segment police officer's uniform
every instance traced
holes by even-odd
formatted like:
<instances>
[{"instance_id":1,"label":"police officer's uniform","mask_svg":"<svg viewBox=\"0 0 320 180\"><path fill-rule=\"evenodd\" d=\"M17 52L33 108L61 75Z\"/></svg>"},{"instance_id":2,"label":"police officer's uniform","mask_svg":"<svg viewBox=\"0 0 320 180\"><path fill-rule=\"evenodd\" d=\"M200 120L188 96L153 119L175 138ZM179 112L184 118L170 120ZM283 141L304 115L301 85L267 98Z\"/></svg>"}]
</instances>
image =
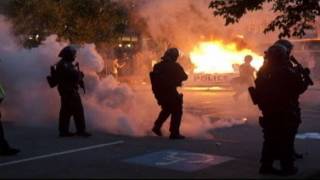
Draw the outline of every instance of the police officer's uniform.
<instances>
[{"instance_id":1,"label":"police officer's uniform","mask_svg":"<svg viewBox=\"0 0 320 180\"><path fill-rule=\"evenodd\" d=\"M160 129L163 124L171 114L170 131L171 135L170 136L171 139L182 139L185 137L180 134L179 130L183 111L183 96L178 92L176 88L181 85L183 81L187 80L188 76L183 69L176 61L179 55L179 51L175 48L172 48L167 50L165 54L162 58L162 61L158 63L154 66L153 72L158 73L162 75L164 80L163 86L161 90L157 96L158 103L162 109L157 119L154 124L153 131L158 135L162 136Z\"/></svg>"},{"instance_id":2,"label":"police officer's uniform","mask_svg":"<svg viewBox=\"0 0 320 180\"><path fill-rule=\"evenodd\" d=\"M300 114L296 114L296 105L295 98L306 90L306 85L301 76L290 64L289 58L285 47L278 45L273 45L268 49L266 61L267 61L258 72L255 82L259 108L262 112L263 117L260 118L260 124L263 128L264 138L261 161L262 165L260 169L260 173L277 173L275 169L272 166L274 160L280 160L282 170L278 173L287 174L296 174L297 169L294 165L294 161L293 157L294 151L294 141Z\"/></svg>"},{"instance_id":3,"label":"police officer's uniform","mask_svg":"<svg viewBox=\"0 0 320 180\"><path fill-rule=\"evenodd\" d=\"M82 136L86 137L91 135L86 132L85 119L84 115L84 111L80 96L78 91L80 82L83 78L83 73L79 71L73 63L75 56L76 51L70 45L61 51L59 55L62 59L58 63L56 67L58 78L58 91L60 95L61 99L61 107L59 115L59 126L60 136L64 137L67 136L73 136L74 134L69 132L69 128L70 118L73 117L74 119L76 130L76 134Z\"/></svg>"}]
</instances>

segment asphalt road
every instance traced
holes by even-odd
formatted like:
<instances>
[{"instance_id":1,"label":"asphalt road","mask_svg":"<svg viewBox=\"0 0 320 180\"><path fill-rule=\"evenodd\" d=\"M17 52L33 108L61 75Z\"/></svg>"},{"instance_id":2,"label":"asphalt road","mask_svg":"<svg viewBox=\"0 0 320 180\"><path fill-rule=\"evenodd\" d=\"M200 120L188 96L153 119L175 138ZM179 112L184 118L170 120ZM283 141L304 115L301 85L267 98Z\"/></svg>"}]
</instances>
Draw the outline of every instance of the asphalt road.
<instances>
[{"instance_id":1,"label":"asphalt road","mask_svg":"<svg viewBox=\"0 0 320 180\"><path fill-rule=\"evenodd\" d=\"M0 157L0 178L211 178L255 178L259 179L280 178L276 176L262 176L258 174L259 160L262 142L262 134L256 120L259 111L232 100L232 92L226 91L221 92L184 90L186 99L185 104L185 111L195 114L221 117L222 116L247 117L248 121L244 124L211 130L215 139L203 140L189 138L185 140L173 141L168 139L153 136L141 137L133 137L114 135L94 130L91 138L61 138L57 137L56 124L38 127L8 123L4 124L7 138L12 146L19 148L23 151L16 156L8 157ZM300 178L319 177L320 168L319 164L320 160L320 140L308 139L303 140L297 139L296 146L298 151L303 153L305 158L296 162L300 170L298 174L288 178ZM320 125L319 116L320 102L316 99L320 93L319 89L313 88L302 97L303 124L300 129L300 133L307 132L320 132ZM138 159L136 163L129 162L128 159L154 154L158 153L158 159L144 164L145 159ZM216 157L229 158L229 160L219 163ZM170 149L173 153L161 156L158 152L166 152ZM187 169L201 166L205 167L192 171ZM179 170L175 169L178 165Z\"/></svg>"}]
</instances>

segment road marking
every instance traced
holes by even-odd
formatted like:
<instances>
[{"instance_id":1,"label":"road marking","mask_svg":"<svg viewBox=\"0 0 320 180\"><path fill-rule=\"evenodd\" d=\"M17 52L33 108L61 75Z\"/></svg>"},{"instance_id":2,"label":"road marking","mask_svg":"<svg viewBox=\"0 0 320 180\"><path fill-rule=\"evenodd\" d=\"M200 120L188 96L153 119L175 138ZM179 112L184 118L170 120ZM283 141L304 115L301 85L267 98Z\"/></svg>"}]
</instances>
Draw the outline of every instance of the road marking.
<instances>
[{"instance_id":1,"label":"road marking","mask_svg":"<svg viewBox=\"0 0 320 180\"><path fill-rule=\"evenodd\" d=\"M58 156L73 153L83 151L100 148L108 146L110 146L124 143L125 142L121 140L119 141L118 141L102 144L95 145L81 148L68 150L66 151L54 153L38 156L24 159L12 161L7 162L3 163L0 164L0 167L8 166L10 165L17 164L25 162L31 161L48 158L56 156Z\"/></svg>"},{"instance_id":2,"label":"road marking","mask_svg":"<svg viewBox=\"0 0 320 180\"><path fill-rule=\"evenodd\" d=\"M214 155L208 154L196 153L184 151L176 150L165 150L163 151L156 152L145 154L140 156L134 157L124 160L124 162L154 167L163 168L181 171L188 172L192 172L196 171L212 166L227 162L236 159L232 157Z\"/></svg>"}]
</instances>

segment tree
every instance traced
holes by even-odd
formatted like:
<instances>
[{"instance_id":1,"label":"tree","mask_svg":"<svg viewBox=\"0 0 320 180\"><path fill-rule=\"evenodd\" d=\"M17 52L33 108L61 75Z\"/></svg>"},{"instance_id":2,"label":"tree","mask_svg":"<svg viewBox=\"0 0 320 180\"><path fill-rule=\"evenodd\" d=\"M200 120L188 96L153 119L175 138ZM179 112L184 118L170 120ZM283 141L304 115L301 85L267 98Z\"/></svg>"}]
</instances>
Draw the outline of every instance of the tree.
<instances>
[{"instance_id":1,"label":"tree","mask_svg":"<svg viewBox=\"0 0 320 180\"><path fill-rule=\"evenodd\" d=\"M68 40L72 43L114 43L124 32L128 23L128 16L127 9L116 1L108 0L28 0L12 0L8 5L5 15L12 21L14 33L23 44L26 47L33 47L38 45L48 36L54 34L58 35L59 39Z\"/></svg>"},{"instance_id":2,"label":"tree","mask_svg":"<svg viewBox=\"0 0 320 180\"><path fill-rule=\"evenodd\" d=\"M264 29L264 33L280 29L279 38L295 36L296 37L301 37L305 35L307 30L314 29L315 22L317 17L320 16L320 0L212 0L208 7L213 9L213 14L216 16L220 16L224 18L226 25L238 23L241 18L249 11L253 12L254 11L262 10L264 5L269 2L272 6L272 11L277 14L274 20Z\"/></svg>"}]
</instances>

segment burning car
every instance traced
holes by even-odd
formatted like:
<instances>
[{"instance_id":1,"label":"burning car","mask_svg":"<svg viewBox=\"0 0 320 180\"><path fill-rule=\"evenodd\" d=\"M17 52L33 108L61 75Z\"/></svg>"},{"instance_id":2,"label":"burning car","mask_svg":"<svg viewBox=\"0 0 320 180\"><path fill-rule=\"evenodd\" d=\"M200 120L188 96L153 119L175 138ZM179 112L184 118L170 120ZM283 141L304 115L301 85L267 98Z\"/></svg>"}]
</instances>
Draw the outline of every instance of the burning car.
<instances>
[{"instance_id":1,"label":"burning car","mask_svg":"<svg viewBox=\"0 0 320 180\"><path fill-rule=\"evenodd\" d=\"M190 60L194 66L193 71L189 73L189 80L184 84L187 86L203 86L207 87L218 86L229 86L231 79L239 76L238 67L243 63L245 55L251 55L253 58L251 65L257 70L262 66L263 62L263 57L252 50L248 48L239 48L237 43L233 42L227 43L221 40L212 40L210 41L204 41L200 42L193 48L189 54Z\"/></svg>"}]
</instances>

